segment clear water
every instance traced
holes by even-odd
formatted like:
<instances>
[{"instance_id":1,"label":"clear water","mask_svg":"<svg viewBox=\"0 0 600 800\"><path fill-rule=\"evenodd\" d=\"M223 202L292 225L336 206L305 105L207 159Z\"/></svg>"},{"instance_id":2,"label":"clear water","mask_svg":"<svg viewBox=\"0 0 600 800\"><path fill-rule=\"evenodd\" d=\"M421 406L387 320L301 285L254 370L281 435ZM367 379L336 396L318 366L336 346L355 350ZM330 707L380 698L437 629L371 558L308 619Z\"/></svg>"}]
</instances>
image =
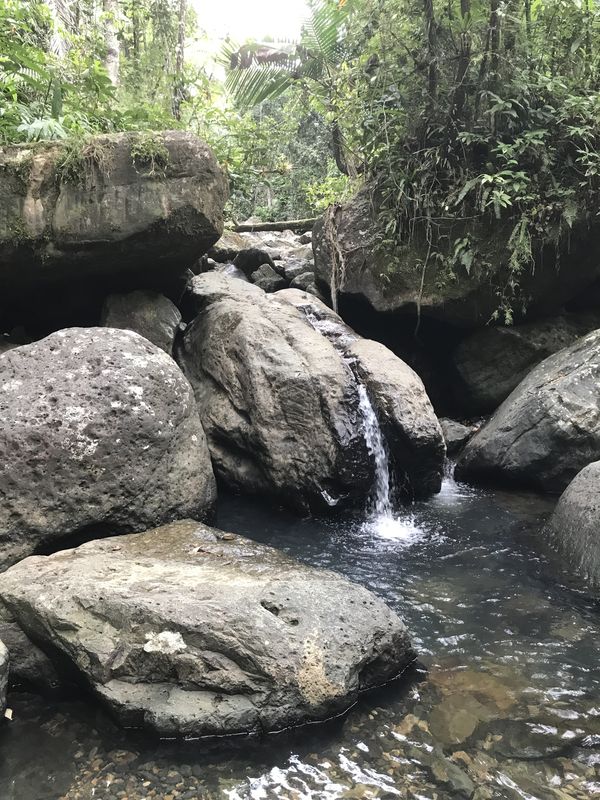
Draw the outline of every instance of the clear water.
<instances>
[{"instance_id":1,"label":"clear water","mask_svg":"<svg viewBox=\"0 0 600 800\"><path fill-rule=\"evenodd\" d=\"M598 664L600 606L582 593L544 546L537 532L551 505L532 496L476 491L447 480L439 497L397 515L396 524L380 530L353 517L335 521L298 520L281 511L234 497L221 502L220 526L277 546L309 564L336 569L385 598L406 619L422 664L402 681L363 696L345 717L277 736L189 742L159 742L117 729L95 705L81 701L43 701L29 695L11 695L14 720L0 727L0 799L5 800L140 798L244 800L334 800L345 798L428 800L469 797L475 800L582 800L600 796L600 670Z\"/></svg>"}]
</instances>

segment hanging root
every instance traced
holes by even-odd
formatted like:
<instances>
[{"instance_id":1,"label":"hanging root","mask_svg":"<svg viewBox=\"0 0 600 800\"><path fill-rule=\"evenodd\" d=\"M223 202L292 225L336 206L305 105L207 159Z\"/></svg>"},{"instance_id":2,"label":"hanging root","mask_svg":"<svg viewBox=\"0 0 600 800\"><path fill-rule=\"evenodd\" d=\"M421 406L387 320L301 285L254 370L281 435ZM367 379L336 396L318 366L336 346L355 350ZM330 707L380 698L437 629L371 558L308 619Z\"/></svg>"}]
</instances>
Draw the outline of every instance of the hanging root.
<instances>
[{"instance_id":1,"label":"hanging root","mask_svg":"<svg viewBox=\"0 0 600 800\"><path fill-rule=\"evenodd\" d=\"M330 281L330 288L332 307L335 312L338 313L338 293L344 288L346 269L346 264L337 234L337 213L340 208L339 204L335 204L330 206L325 215L324 222L324 234L327 242L331 260Z\"/></svg>"}]
</instances>

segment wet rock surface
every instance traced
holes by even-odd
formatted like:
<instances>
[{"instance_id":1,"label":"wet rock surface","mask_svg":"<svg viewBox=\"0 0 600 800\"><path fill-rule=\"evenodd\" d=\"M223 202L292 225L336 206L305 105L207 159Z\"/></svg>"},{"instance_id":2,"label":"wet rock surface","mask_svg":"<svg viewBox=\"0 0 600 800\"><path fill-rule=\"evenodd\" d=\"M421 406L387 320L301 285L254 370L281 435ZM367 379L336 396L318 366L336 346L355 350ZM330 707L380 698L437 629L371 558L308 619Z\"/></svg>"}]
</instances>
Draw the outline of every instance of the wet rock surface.
<instances>
[{"instance_id":1,"label":"wet rock surface","mask_svg":"<svg viewBox=\"0 0 600 800\"><path fill-rule=\"evenodd\" d=\"M561 492L584 466L600 458L600 405L598 391L600 376L600 331L595 331L543 361L524 379L483 428L471 440L463 451L457 463L457 477L478 482L494 481L515 484L548 492Z\"/></svg>"},{"instance_id":2,"label":"wet rock surface","mask_svg":"<svg viewBox=\"0 0 600 800\"><path fill-rule=\"evenodd\" d=\"M466 444L479 429L480 425L466 425L454 420L446 418L439 419L447 449L448 456L457 454Z\"/></svg>"},{"instance_id":3,"label":"wet rock surface","mask_svg":"<svg viewBox=\"0 0 600 800\"><path fill-rule=\"evenodd\" d=\"M107 706L125 726L147 727L163 735L203 735L278 729L336 713L351 704L358 692L397 676L414 658L405 626L394 612L373 594L334 573L306 567L275 550L191 521L184 521L143 533L90 542L76 549L26 559L3 574L0 601L31 639L73 664Z\"/></svg>"},{"instance_id":4,"label":"wet rock surface","mask_svg":"<svg viewBox=\"0 0 600 800\"><path fill-rule=\"evenodd\" d=\"M390 457L394 486L399 493L410 498L426 497L440 491L445 453L441 429L421 380L411 368L382 344L360 337L332 310L317 298L301 291L290 289L279 292L276 296L300 309L320 332L333 343L335 348L352 367L356 375L364 385L375 408Z\"/></svg>"},{"instance_id":5,"label":"wet rock surface","mask_svg":"<svg viewBox=\"0 0 600 800\"><path fill-rule=\"evenodd\" d=\"M458 375L457 398L461 407L471 414L484 414L494 411L508 396L537 364L558 351L573 344L578 338L600 327L600 315L588 312L560 316L526 324L504 327L487 327L478 331L461 343L453 355L453 364Z\"/></svg>"},{"instance_id":6,"label":"wet rock surface","mask_svg":"<svg viewBox=\"0 0 600 800\"><path fill-rule=\"evenodd\" d=\"M181 313L172 301L158 293L139 290L128 294L110 295L106 300L104 305L101 323L104 327L130 330L136 332L161 349L171 355L176 335L182 320Z\"/></svg>"},{"instance_id":7,"label":"wet rock surface","mask_svg":"<svg viewBox=\"0 0 600 800\"><path fill-rule=\"evenodd\" d=\"M205 438L191 388L172 358L135 333L105 328L80 329L62 330L36 343L0 355L0 565L6 567L43 546L54 547L67 535L119 530L144 529L181 516L202 518L211 512L215 499L215 483Z\"/></svg>"},{"instance_id":8,"label":"wet rock surface","mask_svg":"<svg viewBox=\"0 0 600 800\"><path fill-rule=\"evenodd\" d=\"M600 592L600 460L590 464L577 474L561 496L555 510L544 531L558 550L566 556L573 569L581 575L596 592Z\"/></svg>"}]
</instances>

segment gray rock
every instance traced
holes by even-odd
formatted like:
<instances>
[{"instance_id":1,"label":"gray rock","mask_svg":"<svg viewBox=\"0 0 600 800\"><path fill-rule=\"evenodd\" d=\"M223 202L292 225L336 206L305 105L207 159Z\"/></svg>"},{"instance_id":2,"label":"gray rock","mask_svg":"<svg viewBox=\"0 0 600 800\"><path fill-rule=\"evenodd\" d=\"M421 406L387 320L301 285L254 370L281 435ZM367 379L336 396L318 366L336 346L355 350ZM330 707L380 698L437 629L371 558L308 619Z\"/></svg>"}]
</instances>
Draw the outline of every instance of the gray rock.
<instances>
[{"instance_id":1,"label":"gray rock","mask_svg":"<svg viewBox=\"0 0 600 800\"><path fill-rule=\"evenodd\" d=\"M273 268L275 267L274 260L268 252L262 249L256 248L249 248L239 252L233 262L235 266L243 272L247 277L251 278L254 272L262 266L266 264Z\"/></svg>"},{"instance_id":2,"label":"gray rock","mask_svg":"<svg viewBox=\"0 0 600 800\"><path fill-rule=\"evenodd\" d=\"M192 298L198 315L186 331L178 358L194 389L216 473L231 488L274 496L295 507L322 509L330 503L359 503L368 493L374 471L360 427L357 391L354 376L330 342L310 327L303 313L273 295L266 295L260 288L208 272L193 279Z\"/></svg>"},{"instance_id":3,"label":"gray rock","mask_svg":"<svg viewBox=\"0 0 600 800\"><path fill-rule=\"evenodd\" d=\"M4 642L10 654L9 683L20 688L34 689L47 693L60 688L62 681L53 664L46 654L36 645L29 638L0 604L0 640Z\"/></svg>"},{"instance_id":4,"label":"gray rock","mask_svg":"<svg viewBox=\"0 0 600 800\"><path fill-rule=\"evenodd\" d=\"M61 142L3 147L0 157L1 190L0 197L0 309L3 320L13 315L15 301L30 304L39 294L47 305L46 288L69 287L60 294L62 306L72 299L80 309L91 298L137 288L162 289L217 241L223 229L223 209L227 194L226 179L209 147L191 134L180 131L168 131L154 136L161 149L160 164L154 168L136 155L136 147L145 146L144 134L124 133L99 136L81 146L81 152L67 150Z\"/></svg>"},{"instance_id":5,"label":"gray rock","mask_svg":"<svg viewBox=\"0 0 600 800\"><path fill-rule=\"evenodd\" d=\"M164 736L219 734L278 729L338 713L354 702L358 692L397 676L414 658L405 626L394 612L367 590L334 573L305 566L270 548L187 520L144 533L90 542L73 550L29 558L4 573L0 589L0 602L26 632L73 664L124 726L145 726Z\"/></svg>"},{"instance_id":6,"label":"gray rock","mask_svg":"<svg viewBox=\"0 0 600 800\"><path fill-rule=\"evenodd\" d=\"M55 545L61 537L90 531L143 529L183 516L202 517L211 511L215 498L215 485L204 434L190 387L171 357L134 332L102 328L82 329L74 328L58 332L34 344L23 346L0 356L0 569L44 546Z\"/></svg>"},{"instance_id":7,"label":"gray rock","mask_svg":"<svg viewBox=\"0 0 600 800\"><path fill-rule=\"evenodd\" d=\"M220 263L228 263L233 262L235 258L241 250L248 248L248 240L242 235L234 232L230 230L226 230L218 241L212 246L208 252L209 257Z\"/></svg>"},{"instance_id":8,"label":"gray rock","mask_svg":"<svg viewBox=\"0 0 600 800\"><path fill-rule=\"evenodd\" d=\"M579 472L563 493L545 529L545 533L556 547L565 557L572 568L585 577L591 587L600 591L600 460L588 465Z\"/></svg>"},{"instance_id":9,"label":"gray rock","mask_svg":"<svg viewBox=\"0 0 600 800\"><path fill-rule=\"evenodd\" d=\"M311 231L303 233L299 237L299 242L301 245L305 245L313 243L312 242L312 233Z\"/></svg>"},{"instance_id":10,"label":"gray rock","mask_svg":"<svg viewBox=\"0 0 600 800\"><path fill-rule=\"evenodd\" d=\"M441 487L445 450L441 429L421 379L409 366L383 345L374 341L360 338L333 310L311 295L294 289L278 292L277 297L293 305L315 320L318 328L333 344L337 352L347 361L353 364L353 368L367 388L371 400L374 405L391 457L391 467L396 488L407 497L425 497L440 491Z\"/></svg>"},{"instance_id":11,"label":"gray rock","mask_svg":"<svg viewBox=\"0 0 600 800\"><path fill-rule=\"evenodd\" d=\"M6 700L8 684L9 668L9 653L4 643L0 640L0 719L1 719L6 708Z\"/></svg>"},{"instance_id":12,"label":"gray rock","mask_svg":"<svg viewBox=\"0 0 600 800\"><path fill-rule=\"evenodd\" d=\"M102 316L101 324L105 327L130 330L139 334L170 355L172 353L175 337L182 319L181 314L176 306L169 299L158 293L141 290L126 294L111 295L106 299Z\"/></svg>"},{"instance_id":13,"label":"gray rock","mask_svg":"<svg viewBox=\"0 0 600 800\"><path fill-rule=\"evenodd\" d=\"M508 327L487 327L477 332L460 344L453 356L453 363L458 375L457 400L468 414L482 414L494 411L536 365L554 353L572 344L583 335L600 326L600 315L591 313L582 313L559 316L540 321Z\"/></svg>"},{"instance_id":14,"label":"gray rock","mask_svg":"<svg viewBox=\"0 0 600 800\"><path fill-rule=\"evenodd\" d=\"M251 280L256 285L269 294L285 288L287 285L286 279L280 276L270 265L264 264L253 272Z\"/></svg>"},{"instance_id":15,"label":"gray rock","mask_svg":"<svg viewBox=\"0 0 600 800\"><path fill-rule=\"evenodd\" d=\"M307 262L302 260L290 259L292 260L286 260L283 264L283 269L286 280L290 283L299 276L303 274L311 271ZM314 280L314 270L313 272L313 282Z\"/></svg>"},{"instance_id":16,"label":"gray rock","mask_svg":"<svg viewBox=\"0 0 600 800\"><path fill-rule=\"evenodd\" d=\"M600 458L600 330L579 339L576 343L547 358L530 373L504 402L490 420L468 443L457 463L456 474L459 478L473 481L509 483L549 492L561 492L585 465Z\"/></svg>"},{"instance_id":17,"label":"gray rock","mask_svg":"<svg viewBox=\"0 0 600 800\"><path fill-rule=\"evenodd\" d=\"M478 426L468 426L451 419L444 418L439 420L441 426L448 455L454 455L461 450L478 430Z\"/></svg>"},{"instance_id":18,"label":"gray rock","mask_svg":"<svg viewBox=\"0 0 600 800\"><path fill-rule=\"evenodd\" d=\"M244 281L245 282L249 282L249 278L237 267L232 264L222 264L217 267L215 271L226 276Z\"/></svg>"},{"instance_id":19,"label":"gray rock","mask_svg":"<svg viewBox=\"0 0 600 800\"><path fill-rule=\"evenodd\" d=\"M515 224L514 219L501 220L495 223L466 220L456 216L440 222L438 229L441 242L452 242L467 236L478 253L469 272L458 264L448 276L429 261L430 267L422 274L429 250L426 224L412 226L410 242L390 250L382 248L376 196L372 186L367 186L349 202L329 210L313 231L313 245L318 286L331 285L331 273L334 262L331 250L331 239L342 256L345 270L340 292L366 299L376 311L412 313L419 307L423 318L432 318L469 329L485 326L499 306L498 291L507 285L510 274L510 252L508 243ZM538 316L553 314L600 276L600 261L596 256L600 234L600 226L581 219L574 223L572 232L564 236L558 249L550 236L542 248L534 243L534 267L520 275L520 297L531 297L530 311Z\"/></svg>"},{"instance_id":20,"label":"gray rock","mask_svg":"<svg viewBox=\"0 0 600 800\"><path fill-rule=\"evenodd\" d=\"M315 276L314 271L308 270L295 277L291 282L291 288L298 289L302 291L306 291L308 286L315 286Z\"/></svg>"}]
</instances>

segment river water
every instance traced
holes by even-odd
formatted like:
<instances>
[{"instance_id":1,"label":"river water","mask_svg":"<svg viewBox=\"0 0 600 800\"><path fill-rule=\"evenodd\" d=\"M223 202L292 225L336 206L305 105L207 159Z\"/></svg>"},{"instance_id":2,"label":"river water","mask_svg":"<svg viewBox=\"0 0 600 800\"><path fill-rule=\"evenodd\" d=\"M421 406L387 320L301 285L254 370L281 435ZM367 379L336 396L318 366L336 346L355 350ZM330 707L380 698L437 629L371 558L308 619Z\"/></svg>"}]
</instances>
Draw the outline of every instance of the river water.
<instances>
[{"instance_id":1,"label":"river water","mask_svg":"<svg viewBox=\"0 0 600 800\"><path fill-rule=\"evenodd\" d=\"M237 800L371 798L430 800L465 797L477 800L558 800L600 797L600 669L598 665L600 606L581 592L541 541L538 531L552 504L532 496L471 489L447 478L440 496L379 522L350 517L329 521L300 520L267 505L229 497L221 501L218 526L278 547L309 564L335 569L379 594L407 620L420 661L405 679L363 696L345 717L283 734L263 737L189 742L160 742L117 729L96 706L82 700L43 701L30 695L13 694L9 700L15 718L0 727L0 800L90 800L158 798L165 800Z\"/></svg>"}]
</instances>

